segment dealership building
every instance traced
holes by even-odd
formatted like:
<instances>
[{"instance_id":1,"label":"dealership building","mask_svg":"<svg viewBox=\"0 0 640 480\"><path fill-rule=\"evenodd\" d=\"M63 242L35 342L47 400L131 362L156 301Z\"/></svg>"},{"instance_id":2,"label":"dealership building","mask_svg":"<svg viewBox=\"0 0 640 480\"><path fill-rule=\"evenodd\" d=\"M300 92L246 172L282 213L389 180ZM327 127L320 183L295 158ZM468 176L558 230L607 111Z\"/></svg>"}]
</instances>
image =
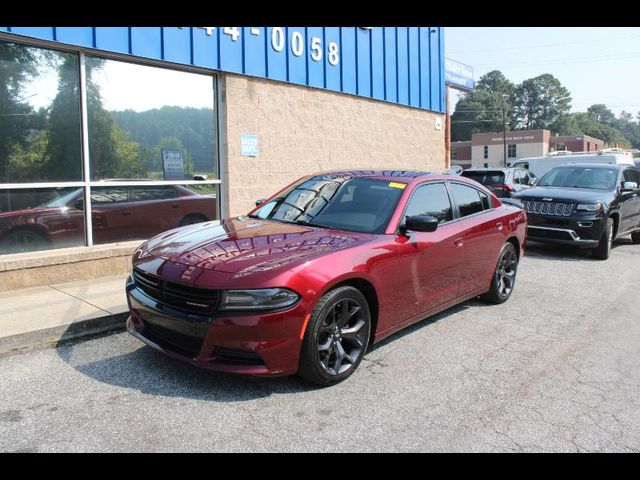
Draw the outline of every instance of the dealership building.
<instances>
[{"instance_id":1,"label":"dealership building","mask_svg":"<svg viewBox=\"0 0 640 480\"><path fill-rule=\"evenodd\" d=\"M0 27L0 290L122 273L129 270L131 252L144 239L175 226L247 213L258 199L267 197L303 175L321 171L374 169L444 171L448 165L445 142L444 30L439 27Z\"/></svg>"},{"instance_id":2,"label":"dealership building","mask_svg":"<svg viewBox=\"0 0 640 480\"><path fill-rule=\"evenodd\" d=\"M526 130L499 132L473 133L471 141L459 141L451 143L451 163L465 168L502 167L508 162L522 158L542 156L555 151L564 151L579 152L596 151L604 148L605 144L603 140L585 135L571 135L567 136L553 135L549 130L543 129Z\"/></svg>"}]
</instances>

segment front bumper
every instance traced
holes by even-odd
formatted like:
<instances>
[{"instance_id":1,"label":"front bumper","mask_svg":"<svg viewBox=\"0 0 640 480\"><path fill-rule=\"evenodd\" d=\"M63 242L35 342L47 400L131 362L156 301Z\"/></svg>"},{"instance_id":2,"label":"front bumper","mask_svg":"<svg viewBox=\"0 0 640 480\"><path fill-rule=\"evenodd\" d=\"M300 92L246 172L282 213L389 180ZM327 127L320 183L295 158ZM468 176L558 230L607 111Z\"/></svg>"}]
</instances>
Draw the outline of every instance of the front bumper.
<instances>
[{"instance_id":1,"label":"front bumper","mask_svg":"<svg viewBox=\"0 0 640 480\"><path fill-rule=\"evenodd\" d=\"M129 333L153 348L169 356L202 368L217 371L258 376L279 376L297 373L301 344L300 336L306 312L303 302L287 310L274 313L248 314L215 314L210 316L188 313L164 304L149 296L128 279L126 288L130 314L125 325Z\"/></svg>"},{"instance_id":2,"label":"front bumper","mask_svg":"<svg viewBox=\"0 0 640 480\"><path fill-rule=\"evenodd\" d=\"M586 215L567 217L547 216L528 213L528 222L527 239L533 241L558 244L571 245L581 248L594 248L598 246L603 230L605 223L601 215Z\"/></svg>"}]
</instances>

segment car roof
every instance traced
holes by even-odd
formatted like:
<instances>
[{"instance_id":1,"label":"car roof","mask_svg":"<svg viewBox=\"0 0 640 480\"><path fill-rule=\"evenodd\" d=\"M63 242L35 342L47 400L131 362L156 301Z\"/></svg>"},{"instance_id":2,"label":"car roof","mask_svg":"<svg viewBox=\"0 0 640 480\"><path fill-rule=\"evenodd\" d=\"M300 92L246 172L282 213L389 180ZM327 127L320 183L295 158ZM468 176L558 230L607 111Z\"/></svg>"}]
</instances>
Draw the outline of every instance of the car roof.
<instances>
[{"instance_id":1,"label":"car roof","mask_svg":"<svg viewBox=\"0 0 640 480\"><path fill-rule=\"evenodd\" d=\"M321 172L311 175L311 177L340 177L363 178L370 178L386 180L396 180L405 183L409 183L413 181L420 181L429 178L440 178L449 179L453 176L448 174L408 170L347 170L343 171L337 171Z\"/></svg>"},{"instance_id":2,"label":"car roof","mask_svg":"<svg viewBox=\"0 0 640 480\"><path fill-rule=\"evenodd\" d=\"M522 168L518 167L510 167L512 168L506 167L496 167L494 168L488 167L484 168L470 168L463 171L466 172L481 172L496 171L500 171L504 173L517 169L522 170Z\"/></svg>"},{"instance_id":3,"label":"car roof","mask_svg":"<svg viewBox=\"0 0 640 480\"><path fill-rule=\"evenodd\" d=\"M570 163L558 165L552 168L565 168L574 167L597 168L602 168L617 169L625 167L633 167L633 165L627 164L611 164L601 163L603 164L597 163L579 163Z\"/></svg>"}]
</instances>

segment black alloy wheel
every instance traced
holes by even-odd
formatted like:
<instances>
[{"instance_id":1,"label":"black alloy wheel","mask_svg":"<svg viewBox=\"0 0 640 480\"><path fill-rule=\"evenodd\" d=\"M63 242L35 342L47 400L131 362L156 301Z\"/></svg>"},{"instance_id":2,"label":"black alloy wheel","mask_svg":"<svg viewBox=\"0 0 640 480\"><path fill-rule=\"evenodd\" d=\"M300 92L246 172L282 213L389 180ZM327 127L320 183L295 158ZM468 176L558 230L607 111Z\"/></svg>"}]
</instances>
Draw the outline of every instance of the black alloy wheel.
<instances>
[{"instance_id":1,"label":"black alloy wheel","mask_svg":"<svg viewBox=\"0 0 640 480\"><path fill-rule=\"evenodd\" d=\"M496 304L503 303L509 298L513 291L515 284L519 259L515 247L511 242L506 242L502 248L494 275L492 281L490 289L482 298Z\"/></svg>"},{"instance_id":2,"label":"black alloy wheel","mask_svg":"<svg viewBox=\"0 0 640 480\"><path fill-rule=\"evenodd\" d=\"M363 294L352 286L343 286L330 291L321 298L314 309L305 333L299 367L299 375L309 381L324 386L336 384L346 379L357 369L368 347L371 327L371 317L368 304Z\"/></svg>"}]
</instances>

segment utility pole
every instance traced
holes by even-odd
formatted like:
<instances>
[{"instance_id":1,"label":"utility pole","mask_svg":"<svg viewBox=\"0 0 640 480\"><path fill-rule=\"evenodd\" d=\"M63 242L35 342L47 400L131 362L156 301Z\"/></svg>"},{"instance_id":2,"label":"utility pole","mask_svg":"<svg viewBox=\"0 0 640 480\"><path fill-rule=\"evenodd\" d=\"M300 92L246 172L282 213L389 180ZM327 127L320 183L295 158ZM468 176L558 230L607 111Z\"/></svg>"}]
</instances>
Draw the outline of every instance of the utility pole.
<instances>
[{"instance_id":1,"label":"utility pole","mask_svg":"<svg viewBox=\"0 0 640 480\"><path fill-rule=\"evenodd\" d=\"M502 110L503 130L503 162L505 169L507 166L507 155L506 134L506 107L503 106Z\"/></svg>"}]
</instances>

